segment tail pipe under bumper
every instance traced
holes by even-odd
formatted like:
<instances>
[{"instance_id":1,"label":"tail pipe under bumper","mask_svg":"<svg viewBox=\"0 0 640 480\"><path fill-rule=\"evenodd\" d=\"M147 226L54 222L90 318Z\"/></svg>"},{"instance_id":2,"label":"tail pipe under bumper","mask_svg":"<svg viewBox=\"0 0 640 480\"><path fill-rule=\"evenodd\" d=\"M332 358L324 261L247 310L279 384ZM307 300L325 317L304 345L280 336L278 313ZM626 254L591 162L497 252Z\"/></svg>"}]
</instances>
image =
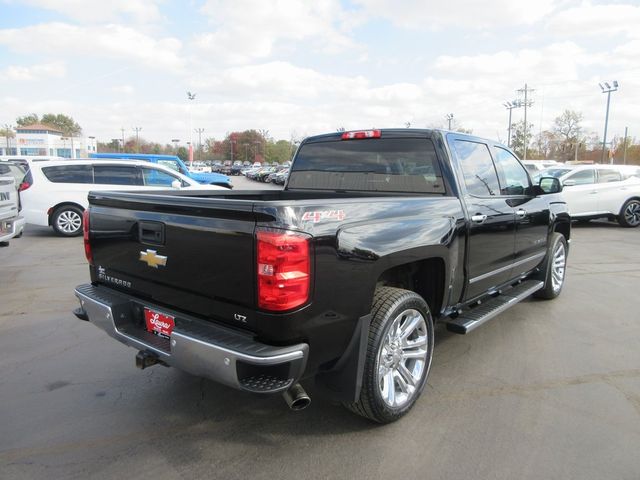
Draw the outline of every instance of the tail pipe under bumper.
<instances>
[{"instance_id":1,"label":"tail pipe under bumper","mask_svg":"<svg viewBox=\"0 0 640 480\"><path fill-rule=\"evenodd\" d=\"M237 389L258 393L291 392L293 409L309 403L308 397L297 383L304 371L309 351L309 344L303 343L282 347L273 346L257 342L250 336L211 322L170 310L105 287L87 284L76 287L75 293L80 303L80 308L75 313L80 318L84 318L122 343L158 359L156 363L169 365L192 374L210 379ZM144 307L163 312L174 317L175 326L169 338L160 337L146 330L143 313Z\"/></svg>"}]
</instances>

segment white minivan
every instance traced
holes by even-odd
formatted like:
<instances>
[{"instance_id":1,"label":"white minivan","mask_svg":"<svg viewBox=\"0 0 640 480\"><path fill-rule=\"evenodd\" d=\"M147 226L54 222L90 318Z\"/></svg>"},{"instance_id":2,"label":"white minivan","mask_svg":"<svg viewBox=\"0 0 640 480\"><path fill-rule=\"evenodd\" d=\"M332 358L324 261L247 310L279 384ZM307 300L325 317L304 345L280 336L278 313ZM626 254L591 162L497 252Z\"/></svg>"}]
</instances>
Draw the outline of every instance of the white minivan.
<instances>
[{"instance_id":1,"label":"white minivan","mask_svg":"<svg viewBox=\"0 0 640 480\"><path fill-rule=\"evenodd\" d=\"M88 204L88 192L93 191L116 190L139 191L151 191L172 189L227 190L222 187L201 184L171 169L144 161L69 160L31 163L27 178L20 187L23 213L27 223L43 226L51 226L56 233L62 236L76 236L82 234L82 215Z\"/></svg>"}]
</instances>

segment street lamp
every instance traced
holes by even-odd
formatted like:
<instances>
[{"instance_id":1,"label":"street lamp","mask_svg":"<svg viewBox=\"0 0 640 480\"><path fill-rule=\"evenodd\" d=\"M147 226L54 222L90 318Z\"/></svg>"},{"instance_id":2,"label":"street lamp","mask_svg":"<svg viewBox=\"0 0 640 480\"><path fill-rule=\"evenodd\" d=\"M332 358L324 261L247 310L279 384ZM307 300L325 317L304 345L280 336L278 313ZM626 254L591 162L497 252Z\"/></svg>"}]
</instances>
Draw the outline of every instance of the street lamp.
<instances>
[{"instance_id":1,"label":"street lamp","mask_svg":"<svg viewBox=\"0 0 640 480\"><path fill-rule=\"evenodd\" d=\"M181 139L171 139L171 141L174 145L174 149L177 154L178 144L180 140Z\"/></svg>"},{"instance_id":2,"label":"street lamp","mask_svg":"<svg viewBox=\"0 0 640 480\"><path fill-rule=\"evenodd\" d=\"M511 138L512 116L512 110L519 107L518 103L514 101L514 102L507 101L507 102L502 103L504 107L509 110L508 136L508 140L507 145L510 149L511 147Z\"/></svg>"},{"instance_id":3,"label":"street lamp","mask_svg":"<svg viewBox=\"0 0 640 480\"><path fill-rule=\"evenodd\" d=\"M186 94L189 101L189 146L190 144L189 151L189 163L191 167L193 160L193 138L192 115L192 104L196 97L196 93L193 93L187 90Z\"/></svg>"},{"instance_id":4,"label":"street lamp","mask_svg":"<svg viewBox=\"0 0 640 480\"><path fill-rule=\"evenodd\" d=\"M607 93L607 102L606 111L604 132L602 154L601 163L605 163L605 155L607 140L608 121L610 104L610 96L612 92L617 91L619 84L615 79L612 86L607 82L599 83L602 93ZM609 163L613 163L613 158L611 158Z\"/></svg>"},{"instance_id":5,"label":"street lamp","mask_svg":"<svg viewBox=\"0 0 640 480\"><path fill-rule=\"evenodd\" d=\"M448 130L451 130L451 124L454 117L454 114L452 113L450 113L446 115L446 118L448 122Z\"/></svg>"}]
</instances>

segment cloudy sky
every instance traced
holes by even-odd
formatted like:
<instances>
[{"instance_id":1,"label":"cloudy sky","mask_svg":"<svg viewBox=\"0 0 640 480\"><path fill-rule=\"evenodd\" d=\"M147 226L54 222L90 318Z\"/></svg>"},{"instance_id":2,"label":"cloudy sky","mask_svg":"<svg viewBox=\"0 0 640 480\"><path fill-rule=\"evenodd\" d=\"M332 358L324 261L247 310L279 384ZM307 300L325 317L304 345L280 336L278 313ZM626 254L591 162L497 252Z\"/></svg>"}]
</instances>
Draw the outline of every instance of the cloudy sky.
<instances>
[{"instance_id":1,"label":"cloudy sky","mask_svg":"<svg viewBox=\"0 0 640 480\"><path fill-rule=\"evenodd\" d=\"M457 123L479 135L506 140L508 113L502 104L515 98L525 83L535 89L529 117L536 130L548 128L563 108L583 112L585 129L602 134L606 101L597 83L617 79L621 88L612 95L610 135L622 135L625 127L640 138L640 1L622 2L556 0L517 1L433 0L209 0L203 1L135 0L0 0L0 124L13 123L18 114L56 112L70 114L84 127L85 133L103 140L119 137L122 126L130 136L134 125L142 127L142 136L152 141L189 140L189 108L186 91L198 93L192 105L193 128L205 128L204 136L220 138L232 130L267 129L275 139L288 139L345 128L394 127L430 127L446 125L445 115L452 112ZM523 109L515 109L514 120L522 118Z\"/></svg>"}]
</instances>

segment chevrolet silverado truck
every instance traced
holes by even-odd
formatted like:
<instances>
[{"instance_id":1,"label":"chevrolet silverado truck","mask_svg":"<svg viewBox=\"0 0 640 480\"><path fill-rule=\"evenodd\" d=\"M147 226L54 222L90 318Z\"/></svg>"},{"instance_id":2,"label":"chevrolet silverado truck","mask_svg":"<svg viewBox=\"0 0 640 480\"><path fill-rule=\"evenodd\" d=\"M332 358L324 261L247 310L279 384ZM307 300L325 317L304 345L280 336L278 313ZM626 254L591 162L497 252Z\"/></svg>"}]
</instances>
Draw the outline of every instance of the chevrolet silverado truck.
<instances>
[{"instance_id":1,"label":"chevrolet silverado truck","mask_svg":"<svg viewBox=\"0 0 640 480\"><path fill-rule=\"evenodd\" d=\"M168 192L157 193L91 192L84 222L84 243L92 282L75 288L81 306L74 313L137 351L136 364L140 369L156 364L172 366L244 391L260 394L282 393L291 409L303 409L311 401L301 384L312 381L328 395L358 414L382 424L396 420L409 411L425 387L434 351L434 322L442 322L453 332L466 334L528 296L551 299L560 294L564 281L570 234L570 220L557 178L543 178L534 185L524 167L510 150L496 142L462 134L436 130L388 129L332 133L308 138L298 147L284 191Z\"/></svg>"}]
</instances>

